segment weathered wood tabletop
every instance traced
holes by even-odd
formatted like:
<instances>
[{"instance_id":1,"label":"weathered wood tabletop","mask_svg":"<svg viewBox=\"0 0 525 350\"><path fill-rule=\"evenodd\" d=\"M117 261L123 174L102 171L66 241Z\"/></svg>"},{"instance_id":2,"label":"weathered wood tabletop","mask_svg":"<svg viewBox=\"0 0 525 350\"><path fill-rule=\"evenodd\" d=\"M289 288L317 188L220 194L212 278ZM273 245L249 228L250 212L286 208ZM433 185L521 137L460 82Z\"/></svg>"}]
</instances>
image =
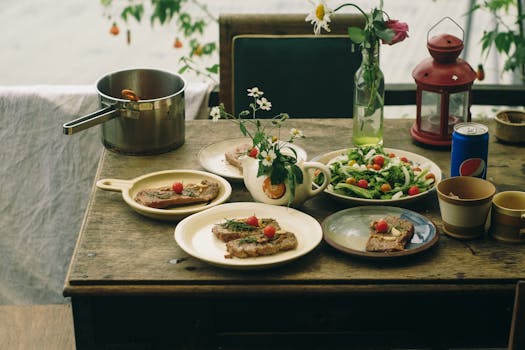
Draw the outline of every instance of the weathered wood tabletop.
<instances>
[{"instance_id":1,"label":"weathered wood tabletop","mask_svg":"<svg viewBox=\"0 0 525 350\"><path fill-rule=\"evenodd\" d=\"M525 279L525 245L512 245L501 243L487 236L471 241L460 241L442 234L437 196L433 194L406 207L424 215L435 223L441 235L437 245L425 252L401 259L385 261L366 260L347 255L322 242L314 251L295 261L280 267L256 272L232 271L215 267L189 256L177 246L173 236L176 223L156 221L137 214L124 202L120 193L94 188L67 277L64 292L66 296L98 294L166 294L203 293L292 292L317 293L404 290L436 292L440 290L499 289L512 290L517 280ZM106 178L131 179L152 172L171 169L202 169L197 158L200 149L211 143L240 136L238 126L230 121L187 121L185 144L177 150L157 156L125 156L105 151L101 159L96 180ZM297 143L307 151L309 160L319 154L350 146L351 142L351 121L344 119L318 119L296 120L291 119L286 127L299 127L307 137ZM522 147L502 144L491 136L488 161L488 179L497 185L498 190L512 189L525 190L525 157ZM413 120L387 120L385 121L384 146L421 154L433 161L441 168L444 176L449 176L450 149L434 149L414 143L408 133ZM348 206L323 193L307 202L299 209L322 222L325 217ZM230 202L252 201L242 182L232 182L233 190ZM487 122L493 131L493 123Z\"/></svg>"},{"instance_id":2,"label":"weathered wood tabletop","mask_svg":"<svg viewBox=\"0 0 525 350\"><path fill-rule=\"evenodd\" d=\"M125 203L120 193L104 191L94 187L65 283L64 292L72 301L77 349L105 349L107 344L141 345L145 348L202 349L244 349L248 343L252 349L342 349L341 344L372 346L439 346L468 347L505 346L509 330L515 283L525 278L525 245L504 244L487 237L465 242L441 234L438 243L429 250L400 259L385 261L366 260L345 254L323 242L310 253L290 263L267 270L237 271L215 267L189 256L177 246L174 237L176 223L156 221L139 215ZM177 150L162 155L142 157L125 156L104 151L96 178L132 179L151 172L172 169L199 169L198 152L203 146L240 136L238 126L230 121L187 121L186 143ZM341 119L289 120L288 126L301 128L307 137L299 142L311 158L324 153L347 147L351 144L351 120ZM500 189L525 189L525 161L522 147L501 144L491 136L488 163L488 178ZM412 120L385 120L384 146L420 154L435 162L441 169L444 176L449 176L450 150L428 148L413 143L409 134ZM324 193L308 201L300 209L321 222L330 214L347 207ZM407 207L430 218L442 232L436 193ZM231 202L253 200L241 182L234 182Z\"/></svg>"}]
</instances>

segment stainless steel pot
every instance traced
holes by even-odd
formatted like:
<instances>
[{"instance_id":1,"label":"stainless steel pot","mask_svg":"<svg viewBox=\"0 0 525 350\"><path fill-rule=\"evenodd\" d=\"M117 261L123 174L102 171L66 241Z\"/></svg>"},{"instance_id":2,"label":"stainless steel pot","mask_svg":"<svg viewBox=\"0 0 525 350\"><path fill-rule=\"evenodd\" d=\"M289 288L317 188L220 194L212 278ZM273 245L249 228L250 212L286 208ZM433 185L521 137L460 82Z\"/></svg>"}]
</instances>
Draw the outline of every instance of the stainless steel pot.
<instances>
[{"instance_id":1,"label":"stainless steel pot","mask_svg":"<svg viewBox=\"0 0 525 350\"><path fill-rule=\"evenodd\" d=\"M120 153L134 155L159 154L175 149L184 143L185 135L185 115L184 92L186 84L183 78L176 74L154 69L132 69L114 72L99 79L95 85L100 99L101 109L93 113L63 124L63 133L70 135L95 125L101 124L101 136L102 142L107 149ZM122 96L122 90L131 90L137 94L138 100L134 101Z\"/></svg>"}]
</instances>

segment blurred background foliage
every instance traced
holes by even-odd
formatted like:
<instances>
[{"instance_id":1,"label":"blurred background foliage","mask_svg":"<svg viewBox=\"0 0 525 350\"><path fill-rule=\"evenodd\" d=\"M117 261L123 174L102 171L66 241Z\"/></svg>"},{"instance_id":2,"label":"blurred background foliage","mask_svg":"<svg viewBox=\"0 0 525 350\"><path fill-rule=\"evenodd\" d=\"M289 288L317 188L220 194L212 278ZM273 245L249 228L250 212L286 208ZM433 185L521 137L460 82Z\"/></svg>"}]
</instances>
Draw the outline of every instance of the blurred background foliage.
<instances>
[{"instance_id":1,"label":"blurred background foliage","mask_svg":"<svg viewBox=\"0 0 525 350\"><path fill-rule=\"evenodd\" d=\"M132 20L142 23L145 18L149 17L149 22L152 27L158 22L162 26L174 26L173 49L186 51L181 57L179 73L181 74L188 70L192 71L197 75L205 76L213 81L218 82L219 63L207 65L202 58L209 57L218 53L218 46L216 41L205 41L205 31L209 24L217 25L218 21L217 17L209 11L206 5L197 0L99 0L104 10L104 15L110 23L110 34L118 36L121 32L120 27L125 27L128 22ZM132 39L131 29L126 29L126 39L129 44ZM149 16L145 14L150 12Z\"/></svg>"},{"instance_id":2,"label":"blurred background foliage","mask_svg":"<svg viewBox=\"0 0 525 350\"><path fill-rule=\"evenodd\" d=\"M202 0L100 0L104 13L110 23L110 33L114 35L120 35L120 27L125 27L128 22L132 20L142 23L148 17L151 27L158 23L162 26L174 26L173 48L186 51L181 57L179 74L191 69L196 75L203 75L217 83L219 69L218 58L202 60L218 54L218 40L206 41L204 34L209 25L218 26L218 14L212 14ZM493 48L503 58L501 73L510 72L514 74L516 83L525 84L525 41L523 24L525 20L523 9L524 0L471 0L468 15L472 16L479 11L489 12L494 20L490 22L490 28L481 28L483 32L480 49L482 56L486 58ZM128 28L125 35L128 43L132 40L132 33ZM309 6L305 0L305 11Z\"/></svg>"},{"instance_id":3,"label":"blurred background foliage","mask_svg":"<svg viewBox=\"0 0 525 350\"><path fill-rule=\"evenodd\" d=\"M486 0L484 1L472 1L471 13L478 11L487 11L491 13L494 19L494 24L493 28L484 30L481 42L481 50L483 55L487 57L491 49L495 48L499 54L503 56L504 61L503 66L503 72L513 71L522 84L525 83L525 47L524 26L525 16L523 13L523 0Z\"/></svg>"}]
</instances>

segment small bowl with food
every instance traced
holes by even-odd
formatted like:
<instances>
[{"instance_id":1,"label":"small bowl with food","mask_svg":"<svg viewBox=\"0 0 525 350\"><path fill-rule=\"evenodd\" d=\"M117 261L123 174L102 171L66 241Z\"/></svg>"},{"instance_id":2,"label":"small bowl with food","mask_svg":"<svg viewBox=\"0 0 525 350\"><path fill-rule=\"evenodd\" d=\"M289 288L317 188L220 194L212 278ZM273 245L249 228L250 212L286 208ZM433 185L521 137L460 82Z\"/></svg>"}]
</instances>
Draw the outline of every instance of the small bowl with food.
<instances>
[{"instance_id":1,"label":"small bowl with food","mask_svg":"<svg viewBox=\"0 0 525 350\"><path fill-rule=\"evenodd\" d=\"M505 142L514 143L525 143L525 112L516 110L504 110L506 111L501 111L497 114L495 119L496 123L495 136L500 140Z\"/></svg>"},{"instance_id":2,"label":"small bowl with food","mask_svg":"<svg viewBox=\"0 0 525 350\"><path fill-rule=\"evenodd\" d=\"M453 237L461 239L472 239L480 237L485 233L487 220L492 203L492 199L496 191L495 187L491 182L481 178L466 176L458 176L448 178L437 184L437 189L440 211L443 223L443 229L446 234Z\"/></svg>"}]
</instances>

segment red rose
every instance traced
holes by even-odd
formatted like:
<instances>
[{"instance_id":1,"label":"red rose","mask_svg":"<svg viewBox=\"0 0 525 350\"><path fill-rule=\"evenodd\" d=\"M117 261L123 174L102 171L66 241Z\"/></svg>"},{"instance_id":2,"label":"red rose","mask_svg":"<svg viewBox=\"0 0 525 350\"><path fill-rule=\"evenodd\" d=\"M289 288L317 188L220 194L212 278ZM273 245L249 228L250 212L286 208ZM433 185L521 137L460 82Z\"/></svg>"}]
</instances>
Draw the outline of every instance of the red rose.
<instances>
[{"instance_id":1,"label":"red rose","mask_svg":"<svg viewBox=\"0 0 525 350\"><path fill-rule=\"evenodd\" d=\"M408 37L408 24L403 22L399 22L398 20L389 20L385 22L387 28L388 28L394 31L394 36L390 42L387 42L383 40L383 44L384 43L391 45L402 41L406 38Z\"/></svg>"}]
</instances>

